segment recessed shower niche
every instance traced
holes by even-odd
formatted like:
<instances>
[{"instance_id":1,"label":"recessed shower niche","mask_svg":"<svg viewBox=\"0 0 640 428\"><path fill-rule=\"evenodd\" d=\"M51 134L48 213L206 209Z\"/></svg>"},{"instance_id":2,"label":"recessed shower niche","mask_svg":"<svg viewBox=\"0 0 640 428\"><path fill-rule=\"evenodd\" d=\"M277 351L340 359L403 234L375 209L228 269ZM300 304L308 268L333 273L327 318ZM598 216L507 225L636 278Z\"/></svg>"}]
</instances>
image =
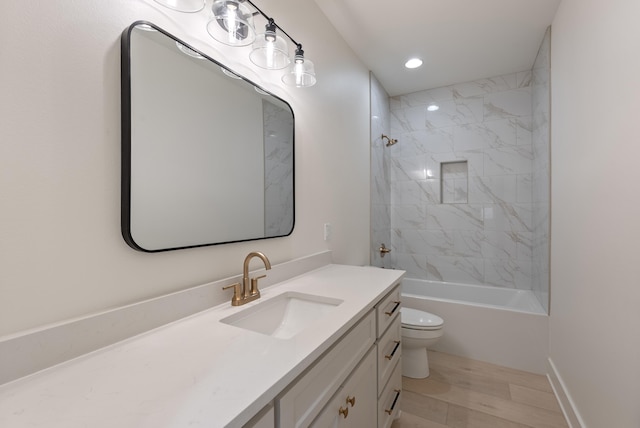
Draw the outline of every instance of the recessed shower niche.
<instances>
[{"instance_id":1,"label":"recessed shower niche","mask_svg":"<svg viewBox=\"0 0 640 428\"><path fill-rule=\"evenodd\" d=\"M440 164L441 177L440 184L441 204L464 204L468 203L468 163L465 159L464 161L444 162Z\"/></svg>"}]
</instances>

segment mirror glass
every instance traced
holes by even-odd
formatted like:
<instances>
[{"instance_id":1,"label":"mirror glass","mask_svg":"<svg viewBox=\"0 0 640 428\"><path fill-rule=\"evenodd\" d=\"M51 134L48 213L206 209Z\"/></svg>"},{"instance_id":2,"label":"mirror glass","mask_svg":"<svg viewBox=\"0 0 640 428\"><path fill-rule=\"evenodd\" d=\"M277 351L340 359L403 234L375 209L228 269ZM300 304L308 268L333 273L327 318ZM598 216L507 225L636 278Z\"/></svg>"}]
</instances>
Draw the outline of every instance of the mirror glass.
<instances>
[{"instance_id":1,"label":"mirror glass","mask_svg":"<svg viewBox=\"0 0 640 428\"><path fill-rule=\"evenodd\" d=\"M294 115L289 104L259 87L154 25L146 22L136 22L124 31L122 38L122 233L126 242L135 249L150 252L285 236L292 232L294 223Z\"/></svg>"}]
</instances>

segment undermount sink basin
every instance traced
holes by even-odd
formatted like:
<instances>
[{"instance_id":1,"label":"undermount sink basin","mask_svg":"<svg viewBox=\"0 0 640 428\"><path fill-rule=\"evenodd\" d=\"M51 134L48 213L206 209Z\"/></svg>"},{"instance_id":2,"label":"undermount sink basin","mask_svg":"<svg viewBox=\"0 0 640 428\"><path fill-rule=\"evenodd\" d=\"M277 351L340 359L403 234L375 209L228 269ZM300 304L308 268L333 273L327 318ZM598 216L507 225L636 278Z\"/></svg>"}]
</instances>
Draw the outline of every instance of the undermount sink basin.
<instances>
[{"instance_id":1,"label":"undermount sink basin","mask_svg":"<svg viewBox=\"0 0 640 428\"><path fill-rule=\"evenodd\" d=\"M342 300L295 292L287 292L260 303L219 321L223 323L281 339L288 339L299 333L316 320L326 315L343 302Z\"/></svg>"}]
</instances>

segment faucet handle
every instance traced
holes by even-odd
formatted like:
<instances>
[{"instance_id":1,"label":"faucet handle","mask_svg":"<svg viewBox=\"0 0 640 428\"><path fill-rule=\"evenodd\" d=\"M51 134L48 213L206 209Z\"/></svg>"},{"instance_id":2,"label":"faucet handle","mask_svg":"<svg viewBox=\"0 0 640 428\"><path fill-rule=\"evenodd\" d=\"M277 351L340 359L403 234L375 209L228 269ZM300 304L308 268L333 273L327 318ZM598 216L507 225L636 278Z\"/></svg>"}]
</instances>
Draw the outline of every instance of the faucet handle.
<instances>
[{"instance_id":1,"label":"faucet handle","mask_svg":"<svg viewBox=\"0 0 640 428\"><path fill-rule=\"evenodd\" d=\"M238 282L231 285L221 287L224 290L232 288L233 288L234 292L231 302L232 306L237 306L241 305L242 299L242 287L241 283Z\"/></svg>"},{"instance_id":2,"label":"faucet handle","mask_svg":"<svg viewBox=\"0 0 640 428\"><path fill-rule=\"evenodd\" d=\"M251 279L250 295L253 296L259 296L260 294L258 287L258 283L259 279L264 278L267 276L265 275L260 275L262 276L255 277Z\"/></svg>"}]
</instances>

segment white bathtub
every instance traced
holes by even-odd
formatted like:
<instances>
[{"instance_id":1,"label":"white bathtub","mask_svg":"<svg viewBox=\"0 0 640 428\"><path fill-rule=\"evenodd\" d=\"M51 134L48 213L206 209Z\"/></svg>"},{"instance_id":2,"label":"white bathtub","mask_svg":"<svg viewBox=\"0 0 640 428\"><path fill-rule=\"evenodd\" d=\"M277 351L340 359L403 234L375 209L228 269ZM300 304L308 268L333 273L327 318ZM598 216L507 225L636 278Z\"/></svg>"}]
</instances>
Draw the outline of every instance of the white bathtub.
<instances>
[{"instance_id":1,"label":"white bathtub","mask_svg":"<svg viewBox=\"0 0 640 428\"><path fill-rule=\"evenodd\" d=\"M432 349L526 371L543 374L547 372L548 344L548 316L531 291L410 279L402 280L402 302L404 306L433 313L444 319L444 335Z\"/></svg>"},{"instance_id":2,"label":"white bathtub","mask_svg":"<svg viewBox=\"0 0 640 428\"><path fill-rule=\"evenodd\" d=\"M411 279L404 279L402 285L402 295L423 296L433 300L454 302L479 306L545 315L544 310L532 291L476 285L472 285Z\"/></svg>"}]
</instances>

